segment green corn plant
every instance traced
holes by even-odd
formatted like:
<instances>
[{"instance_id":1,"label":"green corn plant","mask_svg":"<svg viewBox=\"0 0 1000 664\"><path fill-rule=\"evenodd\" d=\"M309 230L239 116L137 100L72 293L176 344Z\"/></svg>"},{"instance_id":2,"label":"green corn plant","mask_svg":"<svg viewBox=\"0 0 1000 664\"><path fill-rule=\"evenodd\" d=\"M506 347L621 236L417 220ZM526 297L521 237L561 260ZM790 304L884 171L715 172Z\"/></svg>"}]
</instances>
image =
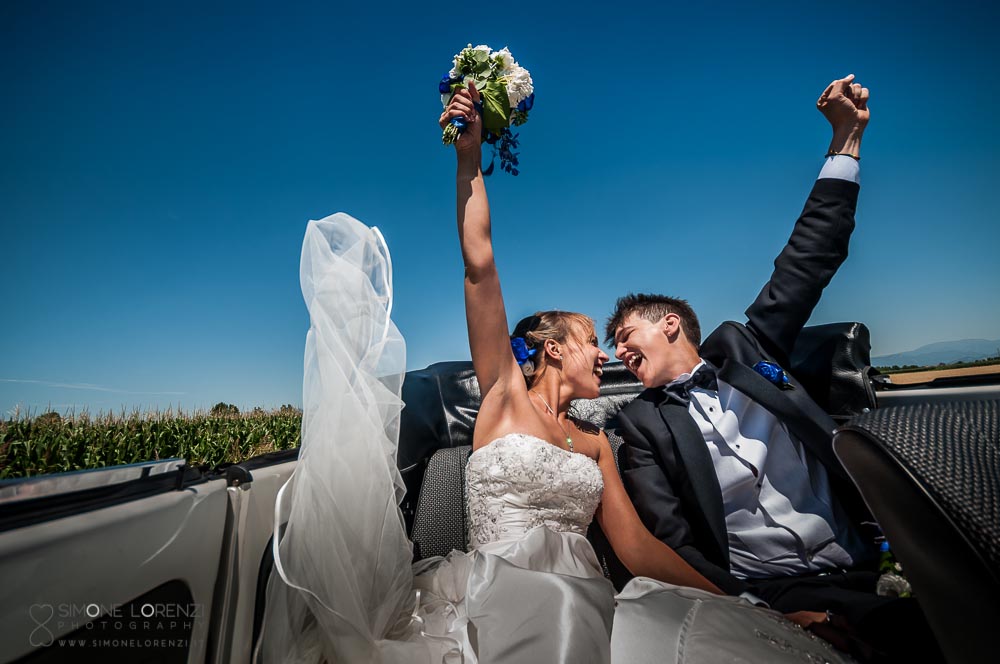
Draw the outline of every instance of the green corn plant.
<instances>
[{"instance_id":1,"label":"green corn plant","mask_svg":"<svg viewBox=\"0 0 1000 664\"><path fill-rule=\"evenodd\" d=\"M258 409L242 414L235 412L186 414L172 411L141 413L137 411L91 415L87 412L62 417L51 412L33 418L20 412L0 422L0 479L6 479L110 466L176 457L186 458L189 464L214 466L227 462L239 462L260 454L299 447L301 437L301 412L285 405L280 410L268 411Z\"/></svg>"}]
</instances>

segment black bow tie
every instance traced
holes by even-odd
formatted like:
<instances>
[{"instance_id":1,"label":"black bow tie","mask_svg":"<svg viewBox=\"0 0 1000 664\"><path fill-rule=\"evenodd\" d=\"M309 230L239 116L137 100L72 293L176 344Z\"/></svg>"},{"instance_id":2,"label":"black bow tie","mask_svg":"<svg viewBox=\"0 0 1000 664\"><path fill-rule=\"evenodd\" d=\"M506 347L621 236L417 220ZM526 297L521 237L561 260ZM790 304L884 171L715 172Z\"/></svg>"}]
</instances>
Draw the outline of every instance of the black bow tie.
<instances>
[{"instance_id":1,"label":"black bow tie","mask_svg":"<svg viewBox=\"0 0 1000 664\"><path fill-rule=\"evenodd\" d=\"M667 385L665 389L668 399L686 407L691 401L690 393L692 389L699 388L716 391L718 390L718 383L715 369L706 363L699 367L690 378L684 381Z\"/></svg>"}]
</instances>

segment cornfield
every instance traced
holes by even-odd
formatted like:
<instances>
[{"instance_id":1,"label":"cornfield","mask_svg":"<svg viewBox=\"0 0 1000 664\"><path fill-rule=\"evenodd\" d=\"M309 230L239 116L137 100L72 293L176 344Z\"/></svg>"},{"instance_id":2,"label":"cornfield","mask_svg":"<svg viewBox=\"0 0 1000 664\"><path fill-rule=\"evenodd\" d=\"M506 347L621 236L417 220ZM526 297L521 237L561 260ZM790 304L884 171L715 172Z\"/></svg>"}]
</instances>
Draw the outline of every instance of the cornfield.
<instances>
[{"instance_id":1,"label":"cornfield","mask_svg":"<svg viewBox=\"0 0 1000 664\"><path fill-rule=\"evenodd\" d=\"M51 413L32 418L16 416L0 422L0 479L5 479L111 466L177 457L184 458L189 464L214 466L227 462L238 462L263 453L294 448L300 445L302 412L284 406L281 410L267 411L256 409L250 413L197 413L189 415L167 412L109 414L92 417L88 414L64 417Z\"/></svg>"}]
</instances>

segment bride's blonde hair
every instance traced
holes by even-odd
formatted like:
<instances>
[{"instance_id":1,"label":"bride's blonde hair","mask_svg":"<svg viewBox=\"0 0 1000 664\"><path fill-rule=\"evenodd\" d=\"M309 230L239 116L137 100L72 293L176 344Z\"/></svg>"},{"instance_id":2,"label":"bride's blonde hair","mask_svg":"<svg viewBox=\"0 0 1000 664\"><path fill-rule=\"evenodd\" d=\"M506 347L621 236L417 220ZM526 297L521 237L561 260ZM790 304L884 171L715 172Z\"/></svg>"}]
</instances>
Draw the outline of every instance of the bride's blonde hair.
<instances>
[{"instance_id":1,"label":"bride's blonde hair","mask_svg":"<svg viewBox=\"0 0 1000 664\"><path fill-rule=\"evenodd\" d=\"M511 339L523 338L527 349L536 349L535 353L520 364L529 389L548 365L544 350L544 341L551 339L563 344L571 337L581 338L594 331L594 321L589 317L580 313L553 310L538 312L519 321L511 335Z\"/></svg>"}]
</instances>

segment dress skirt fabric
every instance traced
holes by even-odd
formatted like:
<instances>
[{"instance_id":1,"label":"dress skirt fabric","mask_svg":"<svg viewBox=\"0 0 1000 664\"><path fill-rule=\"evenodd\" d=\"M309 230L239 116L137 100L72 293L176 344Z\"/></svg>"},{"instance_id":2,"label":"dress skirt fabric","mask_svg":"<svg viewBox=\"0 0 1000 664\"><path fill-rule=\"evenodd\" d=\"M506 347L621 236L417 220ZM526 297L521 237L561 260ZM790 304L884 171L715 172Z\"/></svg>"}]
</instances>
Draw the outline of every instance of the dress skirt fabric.
<instances>
[{"instance_id":1,"label":"dress skirt fabric","mask_svg":"<svg viewBox=\"0 0 1000 664\"><path fill-rule=\"evenodd\" d=\"M603 576L590 543L580 534L553 531L541 526L512 542L496 542L469 553L453 552L449 556L420 562L414 582L423 602L417 612L423 638L451 645L451 656L445 661L508 664L518 663L711 664L718 662L806 662L837 664L851 661L830 645L784 619L780 614L753 606L739 598L718 596L641 577L635 578L617 595Z\"/></svg>"},{"instance_id":2,"label":"dress skirt fabric","mask_svg":"<svg viewBox=\"0 0 1000 664\"><path fill-rule=\"evenodd\" d=\"M518 540L492 543L469 553L454 552L444 559L429 561L415 578L415 587L421 590L425 605L418 613L424 624L424 635L453 638L460 645L465 662L518 663L610 662L611 629L614 612L614 588L603 575L590 543L580 534L553 531L539 525Z\"/></svg>"},{"instance_id":3,"label":"dress skirt fabric","mask_svg":"<svg viewBox=\"0 0 1000 664\"><path fill-rule=\"evenodd\" d=\"M713 595L697 589L676 586L638 576L629 582L617 598L611 646L611 661L617 664L707 664L715 662L811 662L817 664L837 664L853 660L834 649L829 644L787 620L780 613L756 607L739 598Z\"/></svg>"}]
</instances>

